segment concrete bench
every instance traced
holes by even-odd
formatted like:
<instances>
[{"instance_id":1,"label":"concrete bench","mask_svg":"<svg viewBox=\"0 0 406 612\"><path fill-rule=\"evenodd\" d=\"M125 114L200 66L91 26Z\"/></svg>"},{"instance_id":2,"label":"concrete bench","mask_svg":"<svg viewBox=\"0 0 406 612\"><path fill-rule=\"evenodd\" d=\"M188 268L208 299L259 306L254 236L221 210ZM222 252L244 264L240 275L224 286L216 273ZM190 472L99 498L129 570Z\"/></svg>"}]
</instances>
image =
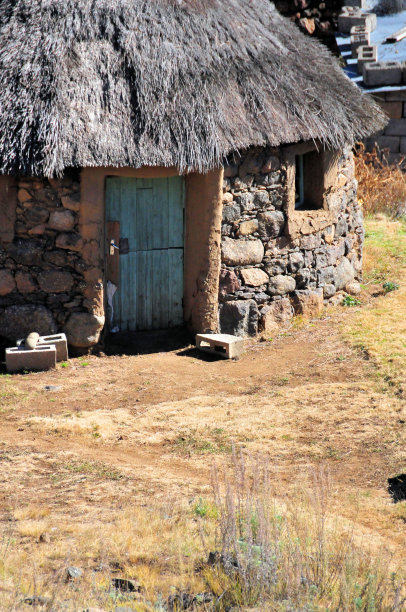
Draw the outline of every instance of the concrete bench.
<instances>
[{"instance_id":1,"label":"concrete bench","mask_svg":"<svg viewBox=\"0 0 406 612\"><path fill-rule=\"evenodd\" d=\"M196 348L201 351L227 359L239 359L243 351L244 345L244 340L241 338L225 334L196 334Z\"/></svg>"},{"instance_id":2,"label":"concrete bench","mask_svg":"<svg viewBox=\"0 0 406 612\"><path fill-rule=\"evenodd\" d=\"M402 81L402 64L399 62L394 61L390 62L368 62L363 65L363 79L365 86L372 87L384 85L399 85Z\"/></svg>"},{"instance_id":3,"label":"concrete bench","mask_svg":"<svg viewBox=\"0 0 406 612\"><path fill-rule=\"evenodd\" d=\"M9 373L16 373L24 370L31 371L39 371L48 370L56 367L56 347L53 345L41 345L43 346L38 346L34 349L26 349L23 346L10 348L6 349L6 368Z\"/></svg>"},{"instance_id":4,"label":"concrete bench","mask_svg":"<svg viewBox=\"0 0 406 612\"><path fill-rule=\"evenodd\" d=\"M58 334L51 335L45 336L40 336L38 340L37 346L50 345L54 345L56 348L56 356L57 362L64 361L68 360L68 352L66 335L63 332ZM23 347L24 343L24 340L18 340L17 345Z\"/></svg>"}]
</instances>

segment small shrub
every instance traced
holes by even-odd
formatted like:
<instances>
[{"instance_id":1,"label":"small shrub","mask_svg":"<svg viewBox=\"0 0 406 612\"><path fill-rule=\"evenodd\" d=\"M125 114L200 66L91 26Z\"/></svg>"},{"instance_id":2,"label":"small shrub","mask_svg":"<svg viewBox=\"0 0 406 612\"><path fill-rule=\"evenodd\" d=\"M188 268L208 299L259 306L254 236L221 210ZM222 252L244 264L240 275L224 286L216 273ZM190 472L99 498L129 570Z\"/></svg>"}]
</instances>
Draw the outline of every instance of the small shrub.
<instances>
[{"instance_id":1,"label":"small shrub","mask_svg":"<svg viewBox=\"0 0 406 612\"><path fill-rule=\"evenodd\" d=\"M390 281L383 283L383 288L385 293L387 293L398 290L399 289L399 285L397 283Z\"/></svg>"},{"instance_id":2,"label":"small shrub","mask_svg":"<svg viewBox=\"0 0 406 612\"><path fill-rule=\"evenodd\" d=\"M361 305L362 303L360 300L352 296L348 295L344 297L342 302L342 306L349 307Z\"/></svg>"}]
</instances>

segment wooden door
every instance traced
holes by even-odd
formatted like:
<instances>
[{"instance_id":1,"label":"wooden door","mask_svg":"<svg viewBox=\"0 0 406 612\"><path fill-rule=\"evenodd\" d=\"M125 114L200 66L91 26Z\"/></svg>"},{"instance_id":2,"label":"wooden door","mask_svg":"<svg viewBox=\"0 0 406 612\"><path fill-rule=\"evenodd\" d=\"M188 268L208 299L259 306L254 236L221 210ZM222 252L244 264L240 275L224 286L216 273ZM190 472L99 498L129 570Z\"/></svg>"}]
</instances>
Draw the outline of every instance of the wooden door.
<instances>
[{"instance_id":1,"label":"wooden door","mask_svg":"<svg viewBox=\"0 0 406 612\"><path fill-rule=\"evenodd\" d=\"M107 179L106 188L106 259L107 280L113 282L117 289L112 300L113 310L110 327L125 331L164 329L183 325L183 267L184 245L184 177L177 177L150 179L112 177ZM119 237L120 251L110 245L112 239L115 243Z\"/></svg>"}]
</instances>

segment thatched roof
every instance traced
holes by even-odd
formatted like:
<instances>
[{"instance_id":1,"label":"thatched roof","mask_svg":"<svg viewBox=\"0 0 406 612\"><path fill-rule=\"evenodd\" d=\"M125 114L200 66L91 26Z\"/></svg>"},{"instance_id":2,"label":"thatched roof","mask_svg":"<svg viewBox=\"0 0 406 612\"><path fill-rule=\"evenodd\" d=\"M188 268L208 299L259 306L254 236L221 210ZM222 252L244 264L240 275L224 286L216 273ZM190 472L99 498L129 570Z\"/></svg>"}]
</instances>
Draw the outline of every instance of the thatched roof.
<instances>
[{"instance_id":1,"label":"thatched roof","mask_svg":"<svg viewBox=\"0 0 406 612\"><path fill-rule=\"evenodd\" d=\"M294 25L279 15L269 0L0 0L0 172L52 175L61 173L65 167L108 166L175 165L181 170L206 170L219 164L229 152L252 146L318 139L330 147L336 147L380 129L383 120L373 103L345 77L328 51L316 42L305 38Z\"/></svg>"}]
</instances>

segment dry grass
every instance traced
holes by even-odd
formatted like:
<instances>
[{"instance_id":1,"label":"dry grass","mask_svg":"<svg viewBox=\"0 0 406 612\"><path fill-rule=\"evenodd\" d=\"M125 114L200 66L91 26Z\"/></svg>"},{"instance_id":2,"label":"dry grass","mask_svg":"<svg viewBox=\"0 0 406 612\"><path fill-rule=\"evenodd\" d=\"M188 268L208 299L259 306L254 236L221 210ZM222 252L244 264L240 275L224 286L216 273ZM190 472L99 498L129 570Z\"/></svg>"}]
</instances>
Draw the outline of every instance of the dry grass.
<instances>
[{"instance_id":1,"label":"dry grass","mask_svg":"<svg viewBox=\"0 0 406 612\"><path fill-rule=\"evenodd\" d=\"M406 223L385 218L377 220L372 218L366 220L366 236L364 270L364 277L367 283L379 285L382 295L357 312L345 325L347 332L355 344L373 358L379 366L378 374L401 394L406 384L406 320L405 316L406 304ZM389 283L393 290L385 294L381 289Z\"/></svg>"},{"instance_id":2,"label":"dry grass","mask_svg":"<svg viewBox=\"0 0 406 612\"><path fill-rule=\"evenodd\" d=\"M356 177L358 181L358 195L359 201L362 205L365 214L385 213L391 216L396 216L400 214L405 214L406 206L406 175L401 168L401 162L396 165L391 165L387 163L384 152L375 149L370 153L366 152L365 147L362 143L358 143L356 152L355 161Z\"/></svg>"},{"instance_id":3,"label":"dry grass","mask_svg":"<svg viewBox=\"0 0 406 612\"><path fill-rule=\"evenodd\" d=\"M406 416L401 380L405 372L405 223L382 216L367 219L363 305L355 311L339 308L308 324L303 321L271 342L252 343L240 362L213 362L174 353L125 357L89 358L89 368L72 359L69 367L42 374L1 378L0 463L2 474L0 513L0 610L24 610L22 598L36 594L49 598L46 609L79 611L91 606L111 611L120 604L141 611L182 609L178 593L188 594L189 608L207 612L229 603L243 608L247 600L261 610L359 610L381 612L394 608L399 577L392 581L387 569L394 570L403 563L406 502L393 505L386 490L388 477L406 470ZM225 525L238 534L244 514L230 512L239 494L235 476L227 477L232 497L210 490L210 465L217 459L232 475L232 444L245 448L247 454L264 456L269 475L262 532L267 529L278 557L278 581L247 588L238 576L228 574L221 565L206 566L208 552L223 549L221 534ZM332 476L321 515L319 501L326 484L314 486L313 475L327 464ZM121 593L111 588L113 577L133 578L140 586L140 593ZM84 573L78 582L66 582L66 566L79 567ZM221 600L201 603L192 596L206 592ZM387 385L376 385L376 373L391 383L397 394L387 393ZM364 351L354 351L339 332L340 321L348 338ZM255 496L244 497L243 512L251 512ZM381 287L388 281L400 287L384 295ZM57 384L61 390L51 394L43 390L46 384ZM230 556L247 548L236 539ZM248 560L255 575L256 548Z\"/></svg>"}]
</instances>

